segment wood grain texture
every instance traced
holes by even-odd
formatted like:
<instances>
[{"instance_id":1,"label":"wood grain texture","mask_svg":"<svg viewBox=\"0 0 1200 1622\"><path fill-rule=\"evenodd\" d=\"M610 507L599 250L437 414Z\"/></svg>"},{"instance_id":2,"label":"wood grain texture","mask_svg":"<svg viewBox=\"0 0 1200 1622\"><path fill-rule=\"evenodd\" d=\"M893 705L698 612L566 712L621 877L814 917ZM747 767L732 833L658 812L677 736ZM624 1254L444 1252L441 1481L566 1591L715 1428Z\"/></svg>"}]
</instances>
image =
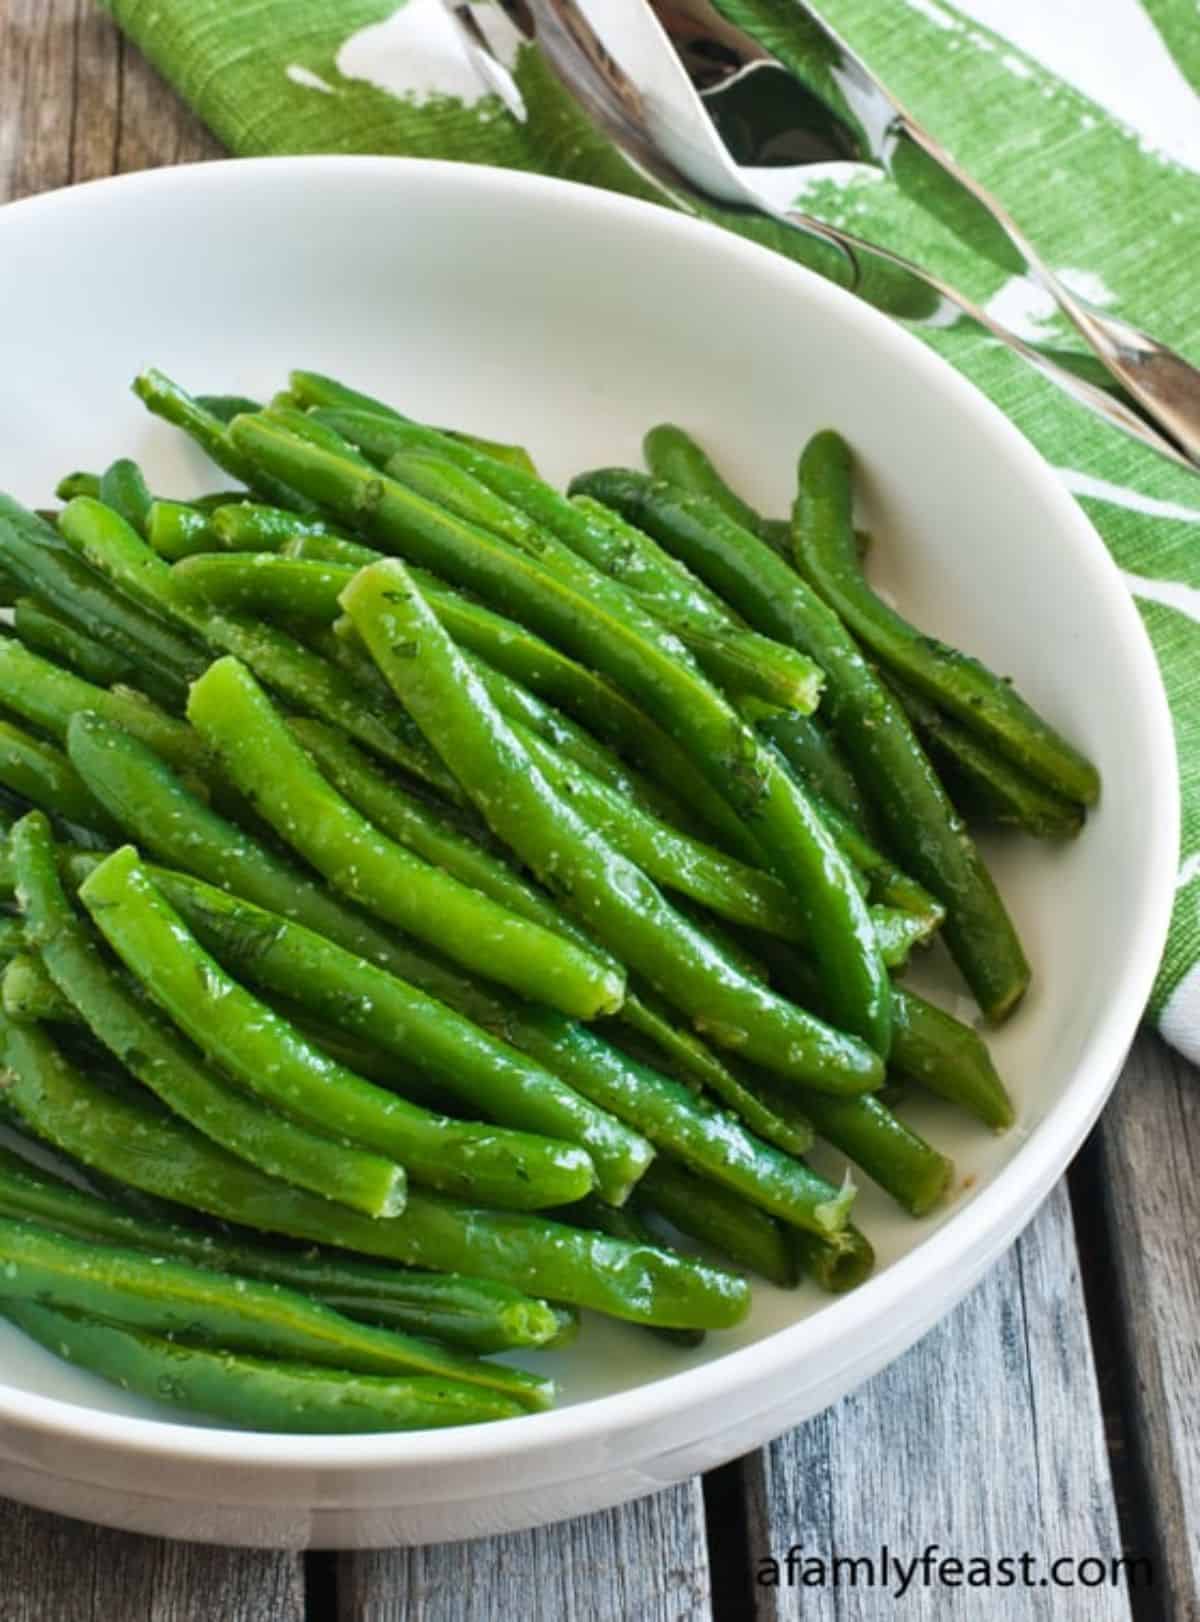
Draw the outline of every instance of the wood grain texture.
<instances>
[{"instance_id":1,"label":"wood grain texture","mask_svg":"<svg viewBox=\"0 0 1200 1622\"><path fill-rule=\"evenodd\" d=\"M302 1564L300 1556L167 1542L116 1532L0 1501L0 1614L6 1622L305 1622Z\"/></svg>"},{"instance_id":2,"label":"wood grain texture","mask_svg":"<svg viewBox=\"0 0 1200 1622\"><path fill-rule=\"evenodd\" d=\"M699 1481L695 1481L621 1508L521 1534L421 1548L342 1555L339 1561L340 1622L492 1622L499 1617L521 1622L702 1622L712 1616L703 1505Z\"/></svg>"},{"instance_id":3,"label":"wood grain texture","mask_svg":"<svg viewBox=\"0 0 1200 1622\"><path fill-rule=\"evenodd\" d=\"M221 147L91 0L0 0L0 202L115 173L220 156Z\"/></svg>"},{"instance_id":4,"label":"wood grain texture","mask_svg":"<svg viewBox=\"0 0 1200 1622\"><path fill-rule=\"evenodd\" d=\"M1149 1519L1156 1528L1164 1616L1200 1619L1200 1284L1197 1243L1200 1227L1200 1085L1195 1070L1156 1037L1146 1034L1135 1045L1123 1078L1101 1124L1099 1133L1117 1292L1112 1308L1120 1324L1129 1370L1127 1424Z\"/></svg>"},{"instance_id":5,"label":"wood grain texture","mask_svg":"<svg viewBox=\"0 0 1200 1622\"><path fill-rule=\"evenodd\" d=\"M909 1560L931 1544L959 1558L1034 1555L1042 1563L1060 1556L1119 1558L1121 1547L1076 1262L1072 1220L1064 1185L1058 1187L1022 1240L945 1322L904 1357L838 1406L744 1463L749 1511L750 1569L758 1622L884 1622L901 1606L906 1617L941 1622L948 1616L1009 1622L1086 1617L1089 1622L1126 1622L1132 1613L1125 1586L1075 1590L1014 1586L993 1590L912 1585L904 1595L867 1586L865 1566L853 1585L844 1566L837 1586L762 1586L763 1556L782 1559L793 1544L808 1558L873 1557L878 1571L882 1546Z\"/></svg>"}]
</instances>

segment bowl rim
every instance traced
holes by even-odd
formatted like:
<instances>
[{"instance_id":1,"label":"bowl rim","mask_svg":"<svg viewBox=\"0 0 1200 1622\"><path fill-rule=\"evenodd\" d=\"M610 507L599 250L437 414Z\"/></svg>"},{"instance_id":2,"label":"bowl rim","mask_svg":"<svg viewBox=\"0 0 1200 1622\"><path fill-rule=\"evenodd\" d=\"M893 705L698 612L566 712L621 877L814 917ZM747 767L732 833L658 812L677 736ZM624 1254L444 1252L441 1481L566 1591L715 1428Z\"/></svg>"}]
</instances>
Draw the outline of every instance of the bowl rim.
<instances>
[{"instance_id":1,"label":"bowl rim","mask_svg":"<svg viewBox=\"0 0 1200 1622\"><path fill-rule=\"evenodd\" d=\"M507 191L514 199L544 198L558 209L605 216L616 229L689 238L699 253L722 256L753 276L783 278L801 295L859 330L866 344L893 350L918 380L950 396L997 453L1015 462L1055 515L1056 536L1092 575L1121 627L1152 762L1142 858L1146 876L1136 914L1124 920L1129 940L1127 969L1103 1017L1093 1026L1067 1089L995 1178L929 1237L851 1294L830 1299L815 1315L697 1367L557 1410L461 1429L340 1436L274 1434L128 1416L0 1385L0 1422L152 1459L198 1464L251 1466L258 1472L376 1471L514 1459L621 1432L714 1404L736 1389L780 1374L803 1357L816 1360L836 1341L852 1345L858 1335L967 1258L989 1260L1025 1226L1080 1145L1115 1082L1151 991L1169 924L1178 860L1180 812L1174 735L1165 693L1148 635L1114 560L1089 520L1029 441L975 385L903 327L801 265L709 222L622 194L531 173L439 160L367 155L303 155L216 160L106 177L17 200L0 209L0 237L36 215L74 207L108 191L156 193L207 185L218 171L222 187L293 181L331 172L386 176L388 187L425 187L445 197Z\"/></svg>"}]
</instances>

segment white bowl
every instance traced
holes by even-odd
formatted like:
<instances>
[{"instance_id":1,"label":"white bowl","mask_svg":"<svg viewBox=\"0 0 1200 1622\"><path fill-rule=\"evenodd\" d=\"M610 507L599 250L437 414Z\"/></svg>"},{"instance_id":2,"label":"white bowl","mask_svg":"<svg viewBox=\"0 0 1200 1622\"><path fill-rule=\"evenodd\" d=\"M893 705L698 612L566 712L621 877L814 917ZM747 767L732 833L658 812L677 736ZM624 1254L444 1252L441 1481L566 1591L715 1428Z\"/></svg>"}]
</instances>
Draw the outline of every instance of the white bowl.
<instances>
[{"instance_id":1,"label":"white bowl","mask_svg":"<svg viewBox=\"0 0 1200 1622\"><path fill-rule=\"evenodd\" d=\"M151 362L196 389L269 394L293 364L331 371L424 417L527 443L553 479L594 464L637 461L642 431L667 417L696 430L753 499L783 511L798 446L817 427L839 426L860 453L865 517L878 536L873 566L911 614L1004 670L1101 765L1105 796L1081 839L1062 850L1013 839L995 847L995 866L1038 973L1029 1001L993 1045L1019 1106L1019 1126L997 1139L930 1101L913 1118L956 1157L961 1182L939 1215L913 1223L868 1187L859 1212L881 1255L875 1278L845 1299L758 1287L748 1323L685 1354L623 1325L591 1320L576 1348L545 1361L563 1380L557 1411L461 1432L329 1439L250 1434L185 1423L66 1367L5 1326L0 1332L0 1492L55 1510L148 1532L236 1544L358 1546L450 1539L530 1526L642 1495L742 1453L812 1415L890 1361L946 1313L1026 1224L1093 1122L1121 1065L1152 982L1168 919L1177 855L1176 775L1169 716L1148 642L1118 573L1086 519L1029 445L983 397L905 331L784 259L680 215L593 190L496 170L384 159L319 157L200 165L105 181L11 205L0 214L0 306L6 316L4 384L0 385L0 486L42 505L63 470L136 454L159 489L198 489L223 482L128 394L130 377Z\"/></svg>"}]
</instances>

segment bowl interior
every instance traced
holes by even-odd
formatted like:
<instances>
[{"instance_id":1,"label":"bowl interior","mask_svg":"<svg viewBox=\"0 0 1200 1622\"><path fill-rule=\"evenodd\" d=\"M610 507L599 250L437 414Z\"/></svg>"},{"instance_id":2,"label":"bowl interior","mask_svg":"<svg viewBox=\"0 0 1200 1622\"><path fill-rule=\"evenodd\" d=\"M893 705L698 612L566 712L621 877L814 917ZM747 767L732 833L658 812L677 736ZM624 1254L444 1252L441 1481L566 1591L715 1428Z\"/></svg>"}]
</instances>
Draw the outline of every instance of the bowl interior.
<instances>
[{"instance_id":1,"label":"bowl interior","mask_svg":"<svg viewBox=\"0 0 1200 1622\"><path fill-rule=\"evenodd\" d=\"M1105 776L1104 802L1077 843L1059 850L1014 837L990 843L996 873L1025 937L1038 979L1023 1010L991 1043L1020 1109L1019 1126L999 1139L928 1100L903 1113L956 1159L957 1191L938 1217L913 1223L864 1185L859 1218L879 1249L881 1274L947 1223L971 1237L971 1208L1033 1135L1053 1129L1066 1100L1087 1091L1095 1109L1129 1039L1158 954L1173 864L1174 788L1161 695L1137 617L1090 527L1016 434L949 370L869 312L778 259L664 213L576 189L446 166L366 160L300 160L173 171L75 191L8 210L0 222L0 305L7 313L5 386L0 391L0 485L41 506L64 471L137 455L158 490L184 494L224 483L174 432L145 415L127 388L138 367L155 363L194 389L270 395L292 364L331 371L423 418L526 444L551 479L607 462L638 462L642 432L668 418L697 433L750 498L784 511L798 447L812 430L834 424L860 455L863 518L876 537L870 569L909 615L1015 677L1026 694L1097 760ZM814 1288L785 1294L760 1283L749 1322L687 1354L621 1325L593 1321L571 1352L542 1359L559 1377L567 1406L691 1367L830 1309ZM0 1367L8 1387L111 1411L171 1418L61 1364L0 1325ZM954 1012L971 1008L947 965L935 960L922 973Z\"/></svg>"}]
</instances>

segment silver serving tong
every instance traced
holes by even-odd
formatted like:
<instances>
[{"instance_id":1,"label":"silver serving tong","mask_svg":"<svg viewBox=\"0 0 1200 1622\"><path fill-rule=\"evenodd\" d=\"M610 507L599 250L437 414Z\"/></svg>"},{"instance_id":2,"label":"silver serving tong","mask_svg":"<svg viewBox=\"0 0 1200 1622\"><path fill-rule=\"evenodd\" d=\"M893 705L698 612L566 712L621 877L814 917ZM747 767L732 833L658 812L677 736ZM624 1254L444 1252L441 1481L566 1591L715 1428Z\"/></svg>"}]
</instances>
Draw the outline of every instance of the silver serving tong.
<instances>
[{"instance_id":1,"label":"silver serving tong","mask_svg":"<svg viewBox=\"0 0 1200 1622\"><path fill-rule=\"evenodd\" d=\"M677 203L761 214L801 232L837 258L831 270L869 303L909 323L942 327L967 318L1015 351L1093 413L1179 465L1200 470L1200 371L1175 352L1078 296L1051 271L1002 207L953 161L828 25L801 0L792 0L787 62L727 19L710 0L496 0L522 42L536 45L558 79L640 173ZM855 164L881 170L976 251L1046 290L1089 346L1089 355L1028 343L945 281L892 251L788 206L815 167ZM488 7L445 0L482 78L518 119L526 116L519 87L494 42Z\"/></svg>"}]
</instances>

